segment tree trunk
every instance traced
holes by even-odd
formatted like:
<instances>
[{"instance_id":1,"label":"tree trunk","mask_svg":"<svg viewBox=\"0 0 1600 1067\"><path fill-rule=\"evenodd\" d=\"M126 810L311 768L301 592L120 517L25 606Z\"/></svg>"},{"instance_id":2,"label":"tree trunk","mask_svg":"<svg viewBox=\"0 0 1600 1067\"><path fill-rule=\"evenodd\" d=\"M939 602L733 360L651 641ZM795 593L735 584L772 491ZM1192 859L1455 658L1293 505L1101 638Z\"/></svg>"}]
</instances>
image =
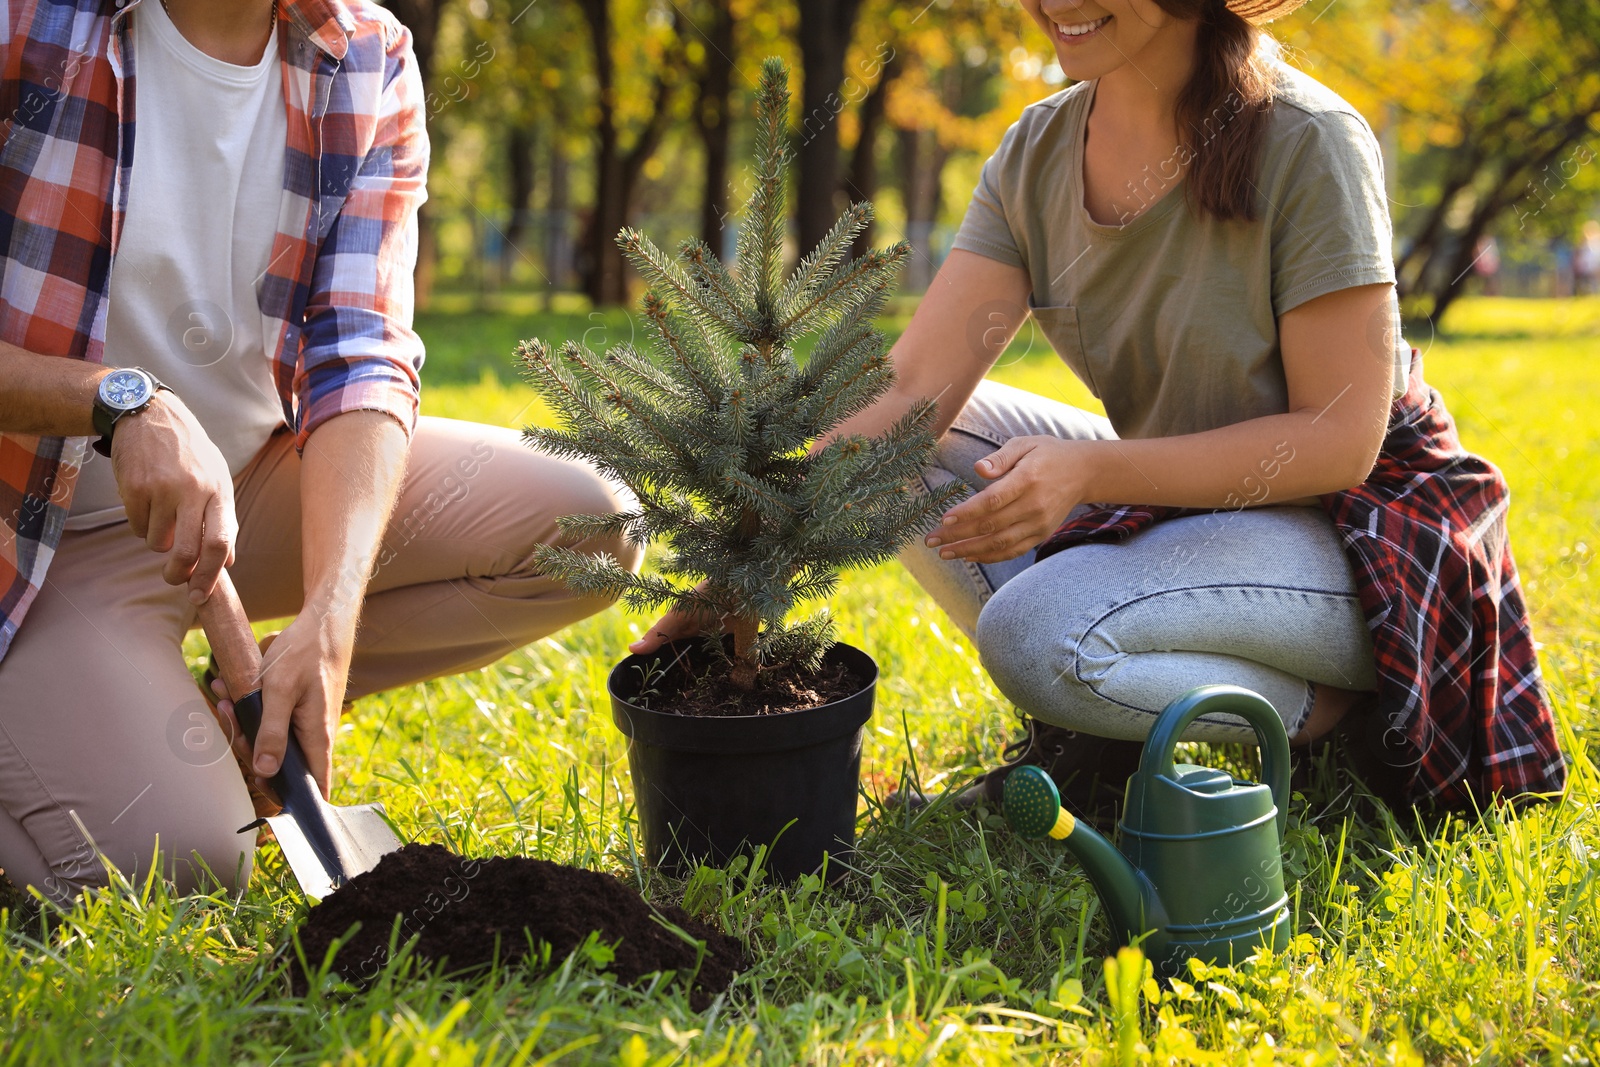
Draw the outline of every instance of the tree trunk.
<instances>
[{"instance_id":1,"label":"tree trunk","mask_svg":"<svg viewBox=\"0 0 1600 1067\"><path fill-rule=\"evenodd\" d=\"M901 69L898 56L883 67L878 82L863 101L859 115L859 138L852 154L845 190L849 199L857 202L870 200L876 195L878 183L877 152L878 135L884 124L888 88ZM871 221L856 239L851 254L858 257L872 251L874 240L874 225Z\"/></svg>"},{"instance_id":2,"label":"tree trunk","mask_svg":"<svg viewBox=\"0 0 1600 1067\"><path fill-rule=\"evenodd\" d=\"M1437 277L1430 291L1433 301L1430 314L1437 323L1445 311L1464 290L1467 278L1476 262L1478 242L1488 231L1495 220L1522 198L1519 185L1528 174L1536 176L1582 139L1588 128L1588 115L1578 115L1551 131L1552 139L1540 152L1530 145L1528 154L1503 163L1491 190L1484 196L1460 233L1445 277Z\"/></svg>"},{"instance_id":3,"label":"tree trunk","mask_svg":"<svg viewBox=\"0 0 1600 1067\"><path fill-rule=\"evenodd\" d=\"M426 101L432 87L435 50L440 17L449 0L385 0L385 4L411 33L413 50ZM437 258L437 244L430 203L424 203L418 210L418 255L414 278L414 298L416 307L421 310L426 308L431 298Z\"/></svg>"},{"instance_id":4,"label":"tree trunk","mask_svg":"<svg viewBox=\"0 0 1600 1067\"><path fill-rule=\"evenodd\" d=\"M598 120L596 124L595 201L582 242L585 250L583 289L595 305L617 304L625 300L624 260L613 239L626 222L622 161L615 122L614 75L608 0L578 0L589 32L598 96Z\"/></svg>"},{"instance_id":5,"label":"tree trunk","mask_svg":"<svg viewBox=\"0 0 1600 1067\"><path fill-rule=\"evenodd\" d=\"M411 33L413 51L417 60L418 70L426 87L430 83L440 16L449 0L385 0L384 4Z\"/></svg>"},{"instance_id":6,"label":"tree trunk","mask_svg":"<svg viewBox=\"0 0 1600 1067\"><path fill-rule=\"evenodd\" d=\"M1424 288L1428 264L1445 230L1445 219L1449 214L1456 196L1469 186L1481 160L1468 160L1460 165L1458 170L1445 180L1435 205L1420 230L1396 262L1397 287L1402 298Z\"/></svg>"},{"instance_id":7,"label":"tree trunk","mask_svg":"<svg viewBox=\"0 0 1600 1067\"><path fill-rule=\"evenodd\" d=\"M705 59L696 79L696 96L693 112L694 125L704 150L704 186L701 199L700 237L721 259L725 243L724 235L728 214L728 172L730 153L732 75L734 68L734 26L730 0L708 0L712 13L709 27L694 26L692 32L703 44Z\"/></svg>"},{"instance_id":8,"label":"tree trunk","mask_svg":"<svg viewBox=\"0 0 1600 1067\"><path fill-rule=\"evenodd\" d=\"M1522 139L1522 151L1514 155L1493 154L1475 150L1462 156L1445 188L1447 193L1433 208L1415 241L1396 269L1405 284L1401 294L1429 297L1429 315L1437 322L1452 303L1463 292L1477 253L1477 243L1505 213L1523 199L1530 174L1533 179L1581 142L1586 133L1591 115L1600 110L1600 99L1592 108L1571 116L1559 124L1535 129ZM1464 227L1451 231L1445 221L1460 190L1476 187L1482 190Z\"/></svg>"},{"instance_id":9,"label":"tree trunk","mask_svg":"<svg viewBox=\"0 0 1600 1067\"><path fill-rule=\"evenodd\" d=\"M739 688L748 692L754 685L760 669L754 650L759 634L760 618L755 615L734 614L726 629L733 639L731 681ZM763 524L760 515L753 508L743 507L737 533L740 540L747 545L761 534Z\"/></svg>"},{"instance_id":10,"label":"tree trunk","mask_svg":"<svg viewBox=\"0 0 1600 1067\"><path fill-rule=\"evenodd\" d=\"M732 664L729 676L731 682L740 689L746 691L753 689L759 673L759 668L754 649L759 632L759 618L752 616L736 616L727 629L733 639Z\"/></svg>"},{"instance_id":11,"label":"tree trunk","mask_svg":"<svg viewBox=\"0 0 1600 1067\"><path fill-rule=\"evenodd\" d=\"M908 291L924 292L931 283L935 272L931 235L940 209L942 170L949 156L948 150L941 146L932 130L899 129L899 137L902 197L906 216L906 239L911 247L904 283Z\"/></svg>"},{"instance_id":12,"label":"tree trunk","mask_svg":"<svg viewBox=\"0 0 1600 1067\"><path fill-rule=\"evenodd\" d=\"M840 149L837 118L845 103L839 93L844 71L844 62L861 0L804 0L799 6L798 36L802 61L802 114L798 136L797 222L799 247L803 250L814 248L837 219L838 209L835 199L840 177L839 163Z\"/></svg>"},{"instance_id":13,"label":"tree trunk","mask_svg":"<svg viewBox=\"0 0 1600 1067\"><path fill-rule=\"evenodd\" d=\"M531 259L522 248L529 232L536 164L537 132L533 127L516 125L509 130L507 142L507 198L511 214L504 232L499 281L503 285L509 280L515 264L519 259Z\"/></svg>"},{"instance_id":14,"label":"tree trunk","mask_svg":"<svg viewBox=\"0 0 1600 1067\"><path fill-rule=\"evenodd\" d=\"M572 270L573 242L568 228L569 203L568 163L558 127L549 139L549 169L547 186L548 190L545 216L547 220L544 265L546 284L544 295L544 311L550 311L555 292L566 287Z\"/></svg>"},{"instance_id":15,"label":"tree trunk","mask_svg":"<svg viewBox=\"0 0 1600 1067\"><path fill-rule=\"evenodd\" d=\"M619 231L627 225L632 194L646 162L658 148L670 116L672 88L677 65L681 62L681 48L669 55L655 72L652 113L627 153L622 151L615 119L615 66L610 50L611 30L608 0L579 0L590 33L599 101L599 120L596 125L596 201L583 242L586 250L584 289L595 305L624 304L627 296L625 262L615 240Z\"/></svg>"}]
</instances>

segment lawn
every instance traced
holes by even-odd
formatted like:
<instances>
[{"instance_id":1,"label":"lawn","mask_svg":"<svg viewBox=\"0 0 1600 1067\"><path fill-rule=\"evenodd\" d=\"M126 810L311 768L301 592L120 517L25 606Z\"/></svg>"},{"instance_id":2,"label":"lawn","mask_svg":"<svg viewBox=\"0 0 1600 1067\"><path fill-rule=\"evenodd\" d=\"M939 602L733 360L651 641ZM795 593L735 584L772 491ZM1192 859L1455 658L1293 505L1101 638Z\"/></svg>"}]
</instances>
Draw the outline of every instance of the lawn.
<instances>
[{"instance_id":1,"label":"lawn","mask_svg":"<svg viewBox=\"0 0 1600 1067\"><path fill-rule=\"evenodd\" d=\"M370 1064L471 1063L1065 1063L1590 1063L1600 1058L1600 784L1581 747L1600 722L1600 632L1594 561L1600 512L1600 302L1466 301L1452 310L1448 335L1424 327L1413 335L1471 446L1502 465L1516 493L1511 525L1567 750L1576 762L1568 801L1513 816L1497 812L1424 826L1373 807L1324 773L1293 803L1287 849L1296 936L1288 952L1156 987L1130 958L1108 968L1105 920L1074 863L1057 845L1020 842L998 824L940 812L909 819L876 802L908 770L945 783L993 759L1013 728L1008 705L981 672L972 648L894 565L850 576L835 605L844 637L877 657L884 675L867 739L858 869L835 887L772 888L743 870L702 870L683 883L640 869L623 742L609 720L603 681L621 646L648 620L608 612L476 673L362 700L342 728L340 801L382 800L406 833L471 854L520 853L619 873L654 900L680 903L745 939L756 964L704 1014L664 983L621 987L578 958L540 976L518 970L457 982L394 963L371 991L290 997L284 970L303 908L276 848L267 847L247 895L173 898L158 884L119 885L78 905L49 936L11 916L0 944L0 1063ZM432 414L520 424L542 415L510 368L510 347L519 336L627 338L630 316L512 304L491 313L437 310L419 324L430 346L423 407ZM1080 403L1088 399L1037 339L1024 336L995 373L1000 379Z\"/></svg>"}]
</instances>

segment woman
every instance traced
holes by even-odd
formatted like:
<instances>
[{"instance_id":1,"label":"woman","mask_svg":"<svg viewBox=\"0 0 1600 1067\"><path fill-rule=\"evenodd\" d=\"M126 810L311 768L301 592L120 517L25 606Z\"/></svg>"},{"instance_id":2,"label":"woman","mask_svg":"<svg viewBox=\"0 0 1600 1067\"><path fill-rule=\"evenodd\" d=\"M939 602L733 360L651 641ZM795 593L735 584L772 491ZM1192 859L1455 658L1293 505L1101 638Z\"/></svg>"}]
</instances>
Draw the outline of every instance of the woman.
<instances>
[{"instance_id":1,"label":"woman","mask_svg":"<svg viewBox=\"0 0 1600 1067\"><path fill-rule=\"evenodd\" d=\"M961 478L975 491L904 559L914 575L971 637L1000 689L1027 713L1028 734L960 800L996 799L1006 773L1021 761L1045 765L1081 815L1106 817L1157 712L1200 683L1237 683L1267 696L1295 742L1310 743L1339 728L1372 787L1395 801L1560 791L1565 775L1504 533L1505 486L1492 466L1461 451L1448 416L1400 338L1381 159L1372 131L1351 107L1320 84L1278 62L1256 25L1289 12L1299 0L1023 0L1075 85L1027 109L987 163L950 255L895 349L895 390L840 432L877 432L918 396L939 396L945 433L929 487ZM1029 311L1063 359L1106 405L1106 419L982 379ZM1252 741L1242 722L1222 715L1199 720L1188 740ZM682 631L686 621L668 618L636 650Z\"/></svg>"}]
</instances>

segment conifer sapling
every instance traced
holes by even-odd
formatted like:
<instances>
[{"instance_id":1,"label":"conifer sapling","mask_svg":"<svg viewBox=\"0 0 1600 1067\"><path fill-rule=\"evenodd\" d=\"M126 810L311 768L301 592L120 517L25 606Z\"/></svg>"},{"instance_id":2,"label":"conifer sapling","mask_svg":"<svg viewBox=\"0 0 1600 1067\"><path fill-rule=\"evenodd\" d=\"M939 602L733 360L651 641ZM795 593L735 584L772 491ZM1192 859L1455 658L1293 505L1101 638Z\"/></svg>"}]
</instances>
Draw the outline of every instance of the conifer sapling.
<instances>
[{"instance_id":1,"label":"conifer sapling","mask_svg":"<svg viewBox=\"0 0 1600 1067\"><path fill-rule=\"evenodd\" d=\"M525 428L525 441L555 455L585 459L632 490L638 507L617 515L563 517L562 529L583 537L621 534L634 543L665 542L657 573L634 575L610 558L547 545L537 550L536 563L581 593L621 598L635 610L677 608L707 620L708 645L737 688L751 690L760 671L791 665L814 670L834 638L826 610L794 623L785 622L796 605L833 594L839 569L886 561L915 531L927 529L959 490L928 494L916 479L934 451L935 402L924 398L879 436L828 436L887 392L894 378L883 337L873 326L908 247L903 243L849 260L850 245L871 219L870 204L854 204L788 277L783 274L785 132L789 97L785 67L773 58L765 62L757 100L756 165L732 272L700 240L690 239L670 258L637 230L624 229L618 239L625 256L650 287L641 307L655 344L649 354L622 343L599 355L570 340L557 350L535 338L517 348L531 384L561 418L563 426ZM807 362L796 359L795 342L818 335Z\"/></svg>"}]
</instances>

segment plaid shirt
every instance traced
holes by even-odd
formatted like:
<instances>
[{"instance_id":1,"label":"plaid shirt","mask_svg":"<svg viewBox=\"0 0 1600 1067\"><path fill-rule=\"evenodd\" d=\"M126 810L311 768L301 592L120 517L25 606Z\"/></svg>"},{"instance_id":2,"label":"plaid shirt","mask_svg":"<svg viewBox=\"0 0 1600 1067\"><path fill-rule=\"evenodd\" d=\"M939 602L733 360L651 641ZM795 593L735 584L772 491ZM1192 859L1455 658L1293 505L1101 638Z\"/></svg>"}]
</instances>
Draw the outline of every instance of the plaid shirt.
<instances>
[{"instance_id":1,"label":"plaid shirt","mask_svg":"<svg viewBox=\"0 0 1600 1067\"><path fill-rule=\"evenodd\" d=\"M1370 477L1358 487L1322 498L1349 558L1375 648L1379 710L1390 723L1389 744L1401 753L1408 797L1451 806L1485 801L1496 795L1559 794L1565 787L1566 765L1560 749L1505 528L1510 492L1498 469L1464 450L1440 396L1423 381L1421 359L1414 356L1406 394L1392 407L1388 434ZM1121 542L1163 519L1202 512L1168 507L1110 506L1094 509L1068 523L1037 548L1038 559L1082 542Z\"/></svg>"},{"instance_id":2,"label":"plaid shirt","mask_svg":"<svg viewBox=\"0 0 1600 1067\"><path fill-rule=\"evenodd\" d=\"M387 12L364 0L279 0L278 38L288 122L284 185L270 265L257 289L278 392L300 448L317 425L344 411L376 410L391 414L409 433L416 419L423 345L411 328L417 209L424 199L428 152L421 85L407 31ZM109 282L126 207L136 134L135 65L128 17L140 0L0 0L0 244L0 339L33 353L102 362ZM87 439L0 434L0 658L41 585L62 533Z\"/></svg>"}]
</instances>

